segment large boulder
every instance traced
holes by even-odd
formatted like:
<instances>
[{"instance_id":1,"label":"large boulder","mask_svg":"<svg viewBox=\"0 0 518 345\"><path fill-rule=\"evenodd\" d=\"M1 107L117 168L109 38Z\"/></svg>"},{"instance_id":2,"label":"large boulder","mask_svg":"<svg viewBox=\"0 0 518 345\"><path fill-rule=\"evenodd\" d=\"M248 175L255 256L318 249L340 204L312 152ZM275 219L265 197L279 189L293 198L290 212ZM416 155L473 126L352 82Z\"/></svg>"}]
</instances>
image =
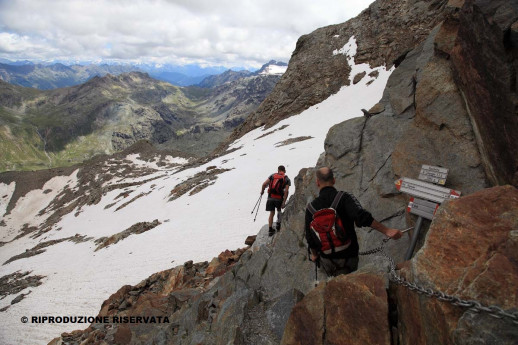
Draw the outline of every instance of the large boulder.
<instances>
[{"instance_id":1,"label":"large boulder","mask_svg":"<svg viewBox=\"0 0 518 345\"><path fill-rule=\"evenodd\" d=\"M472 123L486 173L492 184L512 184L518 187L518 146L515 142L518 135L518 120L516 113L518 103L517 86L518 51L518 3L514 1L504 1L466 0L457 2L458 10L456 14L449 17L443 25L436 41L436 49L450 61L453 75L461 92Z\"/></svg>"},{"instance_id":2,"label":"large boulder","mask_svg":"<svg viewBox=\"0 0 518 345\"><path fill-rule=\"evenodd\" d=\"M388 318L388 309L386 283L382 276L365 273L352 273L354 274L340 276L329 281L320 283L318 287L309 292L293 309L285 329L281 344L286 345L310 345L339 344L360 345L367 344L390 345L391 339Z\"/></svg>"},{"instance_id":3,"label":"large boulder","mask_svg":"<svg viewBox=\"0 0 518 345\"><path fill-rule=\"evenodd\" d=\"M384 94L379 103L385 110L372 117L355 118L331 127L325 142L325 153L318 162L318 166L331 166L337 178L337 188L352 192L364 207L369 210L378 221L397 228L406 228L415 221L405 213L408 196L397 192L393 182L401 177L417 178L422 164L428 164L450 168L446 186L458 190L465 195L486 187L488 184L472 126L461 92L456 85L451 70L451 63L435 50L436 37L441 27L436 27L425 42L409 53L389 78ZM402 261L410 240L406 237L399 241L389 244L388 250L398 261ZM360 247L366 249L382 239L379 233L358 230ZM371 263L380 264L379 259L368 257L360 261L360 266ZM314 174L314 170L308 169L305 174Z\"/></svg>"},{"instance_id":4,"label":"large boulder","mask_svg":"<svg viewBox=\"0 0 518 345\"><path fill-rule=\"evenodd\" d=\"M475 300L486 306L495 305L518 318L518 189L511 186L503 186L484 190L454 201L447 202L441 209L430 229L425 244L415 257L402 271L403 276L424 288L431 288L467 300ZM518 337L518 328L509 317L498 320L485 313L474 314L463 308L425 296L419 295L400 285L396 290L400 344L515 344Z\"/></svg>"}]
</instances>

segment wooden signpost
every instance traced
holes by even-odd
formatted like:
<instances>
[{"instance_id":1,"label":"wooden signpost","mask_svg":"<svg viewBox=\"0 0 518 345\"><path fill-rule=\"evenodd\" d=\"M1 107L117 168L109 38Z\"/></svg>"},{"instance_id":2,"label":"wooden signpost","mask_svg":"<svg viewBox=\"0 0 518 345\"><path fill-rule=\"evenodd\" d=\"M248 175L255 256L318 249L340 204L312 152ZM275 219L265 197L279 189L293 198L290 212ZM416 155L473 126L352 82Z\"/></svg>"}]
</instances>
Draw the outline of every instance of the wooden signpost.
<instances>
[{"instance_id":1,"label":"wooden signpost","mask_svg":"<svg viewBox=\"0 0 518 345\"><path fill-rule=\"evenodd\" d=\"M446 200L460 197L461 192L459 191L439 186L436 184L444 185L448 173L448 169L427 165L423 165L419 176L419 180L404 177L394 182L397 189L402 192L411 195L412 197L407 208L409 212L418 216L414 229L410 245L405 256L405 260L409 260L413 253L419 234L423 218L432 220L440 204Z\"/></svg>"}]
</instances>

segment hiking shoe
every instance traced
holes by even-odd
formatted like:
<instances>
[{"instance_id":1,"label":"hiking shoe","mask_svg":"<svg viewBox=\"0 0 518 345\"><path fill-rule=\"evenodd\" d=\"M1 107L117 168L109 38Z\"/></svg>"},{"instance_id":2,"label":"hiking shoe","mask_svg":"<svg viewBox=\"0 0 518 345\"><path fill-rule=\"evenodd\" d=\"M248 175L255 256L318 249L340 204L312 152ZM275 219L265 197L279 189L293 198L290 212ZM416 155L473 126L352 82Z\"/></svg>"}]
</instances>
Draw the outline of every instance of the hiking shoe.
<instances>
[{"instance_id":1,"label":"hiking shoe","mask_svg":"<svg viewBox=\"0 0 518 345\"><path fill-rule=\"evenodd\" d=\"M275 230L272 228L270 228L268 232L268 236L270 237L274 235L275 234Z\"/></svg>"},{"instance_id":2,"label":"hiking shoe","mask_svg":"<svg viewBox=\"0 0 518 345\"><path fill-rule=\"evenodd\" d=\"M279 222L277 222L276 225L276 230L279 231L280 231L281 227L281 223Z\"/></svg>"}]
</instances>

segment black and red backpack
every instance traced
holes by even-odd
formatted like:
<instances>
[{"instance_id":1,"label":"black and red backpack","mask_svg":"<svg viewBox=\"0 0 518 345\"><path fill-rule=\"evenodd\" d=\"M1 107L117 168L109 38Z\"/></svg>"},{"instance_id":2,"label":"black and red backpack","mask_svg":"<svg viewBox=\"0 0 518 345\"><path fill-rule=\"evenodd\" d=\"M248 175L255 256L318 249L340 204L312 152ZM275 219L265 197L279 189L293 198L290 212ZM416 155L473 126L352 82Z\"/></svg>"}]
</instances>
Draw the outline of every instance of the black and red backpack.
<instances>
[{"instance_id":1,"label":"black and red backpack","mask_svg":"<svg viewBox=\"0 0 518 345\"><path fill-rule=\"evenodd\" d=\"M272 175L269 186L268 193L270 197L278 199L283 199L284 195L284 190L286 183L286 176L285 174L281 172L282 173L276 173Z\"/></svg>"},{"instance_id":2,"label":"black and red backpack","mask_svg":"<svg viewBox=\"0 0 518 345\"><path fill-rule=\"evenodd\" d=\"M326 255L342 251L348 248L351 243L351 238L348 236L340 218L337 214L336 209L344 192L340 190L335 197L330 208L325 208L317 211L309 202L307 208L312 215L313 219L310 224L310 228L316 235L321 245L320 251Z\"/></svg>"}]
</instances>

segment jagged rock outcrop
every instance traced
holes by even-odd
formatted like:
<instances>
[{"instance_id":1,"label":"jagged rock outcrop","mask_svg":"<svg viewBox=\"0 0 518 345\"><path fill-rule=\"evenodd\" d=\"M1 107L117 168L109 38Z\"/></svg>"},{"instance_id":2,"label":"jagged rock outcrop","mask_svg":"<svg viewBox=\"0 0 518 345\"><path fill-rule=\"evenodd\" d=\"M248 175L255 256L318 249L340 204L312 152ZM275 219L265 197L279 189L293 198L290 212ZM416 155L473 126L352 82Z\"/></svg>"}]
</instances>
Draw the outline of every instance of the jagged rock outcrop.
<instances>
[{"instance_id":1,"label":"jagged rock outcrop","mask_svg":"<svg viewBox=\"0 0 518 345\"><path fill-rule=\"evenodd\" d=\"M406 54L427 37L431 29L443 20L445 16L453 8L446 6L448 0L428 0L424 1L408 0L404 1L394 0L375 1L357 17L347 22L318 29L310 34L300 37L290 60L288 69L270 95L246 120L233 134L227 142L231 142L254 128L264 125L270 126L289 116L295 115L335 93L344 85L349 85L350 68L345 55L334 55L333 51L340 49L346 44L351 36L355 36L358 46L357 54L355 59L356 63L367 63L374 67L383 65L390 66L399 64Z\"/></svg>"},{"instance_id":2,"label":"jagged rock outcrop","mask_svg":"<svg viewBox=\"0 0 518 345\"><path fill-rule=\"evenodd\" d=\"M424 246L414 259L406 264L402 272L408 280L418 282L421 287L432 288L468 300L475 300L486 306L495 305L509 313L514 313L518 316L518 190L510 185L483 190L444 205L432 224ZM397 287L396 291L400 344L473 344L477 343L492 344L515 344L518 337L518 327L508 318L498 320L485 313L474 314L451 304L421 296L402 287Z\"/></svg>"},{"instance_id":3,"label":"jagged rock outcrop","mask_svg":"<svg viewBox=\"0 0 518 345\"><path fill-rule=\"evenodd\" d=\"M437 49L447 57L451 64L452 73L458 85L472 122L487 176L493 185L502 184L512 184L518 187L518 147L515 143L515 139L518 135L518 124L517 113L518 105L517 82L518 56L518 3L514 1L465 1L456 1L459 9L457 15L448 17L441 29L436 40Z\"/></svg>"},{"instance_id":4,"label":"jagged rock outcrop","mask_svg":"<svg viewBox=\"0 0 518 345\"><path fill-rule=\"evenodd\" d=\"M111 327L102 322L95 323L85 330L62 334L60 338L53 339L48 345L94 343L102 339L104 344L139 344L149 342L157 344L165 344L177 335L180 328L178 320L174 318L175 313L196 304L200 313L197 320L210 330L210 320L214 315L213 311L218 308L218 299L203 299L202 292L211 288L239 259L246 249L240 249L235 251L225 251L210 262L196 263L190 261L181 266L154 274L135 286L125 285L104 302L97 318L101 321L109 321Z\"/></svg>"},{"instance_id":5,"label":"jagged rock outcrop","mask_svg":"<svg viewBox=\"0 0 518 345\"><path fill-rule=\"evenodd\" d=\"M391 340L389 328L386 283L381 276L365 273L355 273L348 275L343 275L327 282L323 282L316 288L312 290L294 307L286 326L281 344L317 345L322 344L342 344L359 345L368 344L391 345Z\"/></svg>"}]
</instances>

